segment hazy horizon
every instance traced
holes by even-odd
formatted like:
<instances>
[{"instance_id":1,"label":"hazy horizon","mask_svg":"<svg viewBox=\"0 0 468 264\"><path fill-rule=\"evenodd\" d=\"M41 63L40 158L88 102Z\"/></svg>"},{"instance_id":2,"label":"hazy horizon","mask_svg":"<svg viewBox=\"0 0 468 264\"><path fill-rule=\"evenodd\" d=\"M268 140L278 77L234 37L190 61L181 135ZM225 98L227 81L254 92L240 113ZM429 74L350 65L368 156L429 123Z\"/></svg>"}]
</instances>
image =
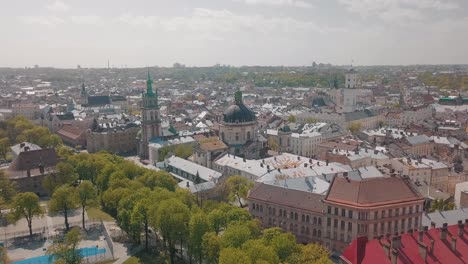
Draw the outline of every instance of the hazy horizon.
<instances>
[{"instance_id":1,"label":"hazy horizon","mask_svg":"<svg viewBox=\"0 0 468 264\"><path fill-rule=\"evenodd\" d=\"M227 0L208 0L192 1L188 0L160 1L137 0L133 1L117 0L94 1L90 0L18 0L5 3L0 11L0 33L3 37L0 43L0 68L21 68L34 66L72 69L79 65L85 68L107 68L107 60L114 67L140 68L149 66L170 67L176 62L192 67L208 67L216 64L237 66L309 66L314 62L345 66L352 63L359 66L440 65L468 64L468 54L466 47L468 36L468 1L459 0Z\"/></svg>"}]
</instances>

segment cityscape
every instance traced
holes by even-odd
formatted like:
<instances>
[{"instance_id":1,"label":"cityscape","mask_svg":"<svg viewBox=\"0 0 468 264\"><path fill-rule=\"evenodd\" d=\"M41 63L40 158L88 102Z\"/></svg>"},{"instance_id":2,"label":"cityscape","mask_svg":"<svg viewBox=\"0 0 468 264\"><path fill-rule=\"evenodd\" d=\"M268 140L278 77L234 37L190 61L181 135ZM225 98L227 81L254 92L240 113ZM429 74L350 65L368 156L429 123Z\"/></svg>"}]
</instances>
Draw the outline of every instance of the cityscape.
<instances>
[{"instance_id":1,"label":"cityscape","mask_svg":"<svg viewBox=\"0 0 468 264\"><path fill-rule=\"evenodd\" d=\"M157 1L129 9L116 23L110 15L131 2L118 0L106 16L77 16L74 10L101 10L101 5L58 0L42 2L34 17L15 3L6 4L11 13L0 11L0 20L15 20L0 32L38 30L45 36L62 36L66 39L52 43L27 43L14 33L1 47L0 60L0 264L144 264L148 263L197 264L355 264L468 263L468 151L468 61L464 48L452 43L452 30L465 33L468 7L458 0L384 1L338 0L333 4L318 1L282 0L243 0L191 3ZM406 36L424 22L428 30L434 32L419 51ZM102 53L103 29L113 30L132 39L109 45L109 53ZM349 38L340 49L330 42L352 33L344 25L369 34L369 42L360 37ZM374 42L371 29L394 36L396 48ZM82 27L97 40L83 39L83 47L68 43L81 34ZM142 26L148 34L137 40L128 26ZM446 22L443 32L429 19L435 12ZM136 49L151 38L162 41L144 51ZM342 16L334 22L324 23L323 15ZM161 7L154 15L146 15L144 8ZM316 14L317 25L312 26L308 14ZM184 15L171 13L184 5ZM314 41L301 33L316 33ZM209 6L224 10L209 12ZM440 38L436 46L431 38ZM181 39L171 39L176 32ZM444 50L446 57L437 56Z\"/></svg>"}]
</instances>

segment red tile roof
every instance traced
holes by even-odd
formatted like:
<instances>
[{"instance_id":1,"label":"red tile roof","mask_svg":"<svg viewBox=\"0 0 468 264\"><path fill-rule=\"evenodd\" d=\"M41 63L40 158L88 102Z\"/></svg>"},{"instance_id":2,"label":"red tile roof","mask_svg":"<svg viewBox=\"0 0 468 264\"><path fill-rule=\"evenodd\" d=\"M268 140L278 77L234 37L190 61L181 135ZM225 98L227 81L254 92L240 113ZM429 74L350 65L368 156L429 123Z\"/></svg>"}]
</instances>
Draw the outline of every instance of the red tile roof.
<instances>
[{"instance_id":1,"label":"red tile roof","mask_svg":"<svg viewBox=\"0 0 468 264\"><path fill-rule=\"evenodd\" d=\"M340 177L335 177L330 187L329 191L325 200L331 202L363 207L366 206L378 206L387 205L395 203L410 202L421 200L422 202L423 198L421 194L407 182L403 179L398 177L375 178L371 178L364 180L357 181Z\"/></svg>"},{"instance_id":2,"label":"red tile roof","mask_svg":"<svg viewBox=\"0 0 468 264\"><path fill-rule=\"evenodd\" d=\"M438 263L457 264L468 263L468 224L461 224L463 236L459 236L459 229L458 225L448 226L446 239L441 239L441 232L442 228L431 229L423 233L423 238L422 242L427 248L427 257L425 263L420 253L420 242L418 242L418 231L401 235L401 246L397 250L397 264L418 264L429 263L427 264ZM386 251L382 245L392 245L388 238L376 239L369 241L364 236L355 240L346 248L341 257L346 263L359 264L372 264L376 263L383 264L391 263L390 258L386 255ZM456 251L452 250L452 243L454 237L456 240ZM431 241L435 242L432 250Z\"/></svg>"}]
</instances>

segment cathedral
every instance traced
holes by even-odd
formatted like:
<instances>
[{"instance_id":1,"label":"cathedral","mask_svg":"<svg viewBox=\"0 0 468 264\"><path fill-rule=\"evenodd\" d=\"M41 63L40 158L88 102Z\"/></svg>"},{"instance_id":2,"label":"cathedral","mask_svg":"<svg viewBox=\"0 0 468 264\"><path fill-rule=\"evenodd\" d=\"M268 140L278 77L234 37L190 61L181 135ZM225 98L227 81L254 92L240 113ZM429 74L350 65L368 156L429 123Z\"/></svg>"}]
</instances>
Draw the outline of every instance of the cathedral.
<instances>
[{"instance_id":1,"label":"cathedral","mask_svg":"<svg viewBox=\"0 0 468 264\"><path fill-rule=\"evenodd\" d=\"M228 151L232 154L250 159L257 159L264 154L266 140L262 136L258 134L257 121L257 117L253 111L243 103L241 90L235 93L235 103L226 109L223 115L220 126L220 135L221 139L228 147Z\"/></svg>"},{"instance_id":2,"label":"cathedral","mask_svg":"<svg viewBox=\"0 0 468 264\"><path fill-rule=\"evenodd\" d=\"M152 84L152 79L148 70L147 85L146 93L142 94L141 120L142 126L141 132L137 136L138 141L139 139L138 153L141 159L145 159L145 160L149 158L149 148L148 144L153 138L162 137L161 121L159 108L158 101L158 95L157 90L153 91Z\"/></svg>"}]
</instances>

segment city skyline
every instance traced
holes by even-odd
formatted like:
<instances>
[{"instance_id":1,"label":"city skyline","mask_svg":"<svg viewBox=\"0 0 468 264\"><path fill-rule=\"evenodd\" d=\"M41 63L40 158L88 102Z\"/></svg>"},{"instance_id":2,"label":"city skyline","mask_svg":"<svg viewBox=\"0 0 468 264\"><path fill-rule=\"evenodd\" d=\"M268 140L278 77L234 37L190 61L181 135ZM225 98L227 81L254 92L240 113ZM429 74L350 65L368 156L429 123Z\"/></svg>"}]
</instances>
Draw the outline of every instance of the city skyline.
<instances>
[{"instance_id":1,"label":"city skyline","mask_svg":"<svg viewBox=\"0 0 468 264\"><path fill-rule=\"evenodd\" d=\"M276 65L295 66L310 65L315 62L349 65L353 62L357 65L468 64L468 55L462 46L468 38L462 32L468 31L468 3L458 0L396 0L392 1L342 0L325 1L313 0L230 0L216 1L210 0L196 1L104 1L48 0L34 1L22 0L8 3L0 11L0 34L6 36L0 46L1 67L22 67L35 65L60 68L91 67L105 68L109 58L112 66L119 67L171 66L175 61L190 66L211 66L218 63L236 66L249 65Z\"/></svg>"}]
</instances>

